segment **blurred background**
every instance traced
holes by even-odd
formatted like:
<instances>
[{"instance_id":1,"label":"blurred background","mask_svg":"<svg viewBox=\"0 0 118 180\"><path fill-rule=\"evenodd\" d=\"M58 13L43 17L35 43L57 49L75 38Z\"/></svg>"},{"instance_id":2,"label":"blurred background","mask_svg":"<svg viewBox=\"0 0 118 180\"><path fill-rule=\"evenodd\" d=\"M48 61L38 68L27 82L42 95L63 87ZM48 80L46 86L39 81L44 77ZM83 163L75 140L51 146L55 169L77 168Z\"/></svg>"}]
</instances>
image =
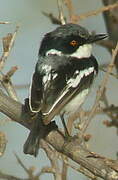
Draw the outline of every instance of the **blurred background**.
<instances>
[{"instance_id":1,"label":"blurred background","mask_svg":"<svg viewBox=\"0 0 118 180\"><path fill-rule=\"evenodd\" d=\"M48 13L52 12L56 16L58 16L57 0L19 0L0 0L0 21L8 21L12 23L5 25L0 24L0 40L4 37L7 33L14 32L16 25L20 26L15 42L14 46L9 56L5 67L4 72L6 72L13 66L17 65L19 69L12 78L14 85L20 85L29 84L31 79L32 74L34 70L35 65L37 61L37 55L41 40L44 34L56 28L58 26L52 24L49 19L42 14L42 10ZM0 159L0 171L22 178L28 177L24 171L18 163L13 153L16 152L26 166L27 167L36 166L36 173L44 166L48 166L49 162L43 150L40 150L37 159L29 155L25 155L23 152L23 145L28 135L29 131L25 128L15 122L9 121L7 117L1 114L0 115L0 131L6 132L5 133L8 141L5 153ZM108 121L108 117L100 115L93 120L88 129L87 132L93 136L89 142L89 149L107 157L114 159L116 159L116 153L118 149L117 137L116 132L116 128L107 128L103 125L103 121L107 119ZM80 25L82 25L90 31L94 31L97 33L106 33L106 30L103 17L100 13L99 15L90 17L82 21L80 21ZM89 11L97 9L103 6L102 1L94 0L72 0L75 10L76 14L84 13ZM107 93L108 99L111 104L117 104L117 93L118 85L117 80L110 76ZM106 49L95 45L93 49L93 53L96 57L99 63L100 64L109 63L111 58L110 55ZM87 109L91 108L94 101L96 91L103 77L104 73L100 72L98 77L95 82L91 93L84 106ZM74 180L80 179L84 180L88 179L84 175L80 174L69 168L68 175L68 180L71 180L74 176ZM28 96L28 88L20 88L16 90L20 101L23 103L25 98ZM49 174L41 175L41 180L49 180L53 179L53 176ZM0 57L2 54L2 43L0 42ZM61 128L61 123L57 121L57 122Z\"/></svg>"}]
</instances>

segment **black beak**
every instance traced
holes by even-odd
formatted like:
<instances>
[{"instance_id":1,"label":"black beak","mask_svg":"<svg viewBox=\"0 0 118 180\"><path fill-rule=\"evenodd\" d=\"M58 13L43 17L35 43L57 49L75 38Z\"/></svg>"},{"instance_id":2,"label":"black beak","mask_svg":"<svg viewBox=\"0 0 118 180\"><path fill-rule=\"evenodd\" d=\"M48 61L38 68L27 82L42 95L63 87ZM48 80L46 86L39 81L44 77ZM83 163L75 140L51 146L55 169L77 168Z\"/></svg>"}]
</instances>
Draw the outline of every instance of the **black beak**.
<instances>
[{"instance_id":1,"label":"black beak","mask_svg":"<svg viewBox=\"0 0 118 180\"><path fill-rule=\"evenodd\" d=\"M100 40L107 38L109 36L106 34L98 34L96 35L91 35L88 39L88 43L93 43Z\"/></svg>"}]
</instances>

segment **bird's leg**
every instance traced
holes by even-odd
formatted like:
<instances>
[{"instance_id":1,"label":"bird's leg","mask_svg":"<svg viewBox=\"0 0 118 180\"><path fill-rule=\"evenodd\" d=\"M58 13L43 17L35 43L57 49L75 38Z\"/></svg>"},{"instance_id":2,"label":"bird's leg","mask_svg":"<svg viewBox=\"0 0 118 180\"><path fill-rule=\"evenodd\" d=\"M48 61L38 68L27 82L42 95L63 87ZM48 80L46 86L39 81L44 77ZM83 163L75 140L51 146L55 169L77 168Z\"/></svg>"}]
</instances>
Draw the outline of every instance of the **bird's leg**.
<instances>
[{"instance_id":1,"label":"bird's leg","mask_svg":"<svg viewBox=\"0 0 118 180\"><path fill-rule=\"evenodd\" d=\"M60 117L65 131L65 135L66 137L70 137L70 135L67 128L64 118L64 114L61 114Z\"/></svg>"}]
</instances>

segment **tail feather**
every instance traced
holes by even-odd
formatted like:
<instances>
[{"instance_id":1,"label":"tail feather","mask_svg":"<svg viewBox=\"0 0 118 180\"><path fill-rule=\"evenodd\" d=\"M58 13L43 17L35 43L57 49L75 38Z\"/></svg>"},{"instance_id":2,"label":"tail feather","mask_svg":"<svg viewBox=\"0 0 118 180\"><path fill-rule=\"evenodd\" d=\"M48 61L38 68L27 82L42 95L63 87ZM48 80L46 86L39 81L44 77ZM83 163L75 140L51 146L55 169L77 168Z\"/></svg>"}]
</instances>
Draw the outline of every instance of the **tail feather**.
<instances>
[{"instance_id":1,"label":"tail feather","mask_svg":"<svg viewBox=\"0 0 118 180\"><path fill-rule=\"evenodd\" d=\"M40 141L43 137L44 135L44 131L45 125L43 123L42 118L42 114L40 113L38 113L38 116L37 116L32 129L31 130L27 139L25 143L23 148L23 152L26 154L34 155L36 157L38 153Z\"/></svg>"}]
</instances>

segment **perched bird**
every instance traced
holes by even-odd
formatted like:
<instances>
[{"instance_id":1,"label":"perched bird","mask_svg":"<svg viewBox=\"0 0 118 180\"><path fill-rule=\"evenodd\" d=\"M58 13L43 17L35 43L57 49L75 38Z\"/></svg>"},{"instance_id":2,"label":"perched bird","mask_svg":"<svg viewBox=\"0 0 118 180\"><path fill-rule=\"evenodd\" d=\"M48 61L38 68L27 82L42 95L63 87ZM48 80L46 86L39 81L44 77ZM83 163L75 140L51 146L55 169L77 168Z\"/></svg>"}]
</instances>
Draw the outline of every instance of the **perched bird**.
<instances>
[{"instance_id":1,"label":"perched bird","mask_svg":"<svg viewBox=\"0 0 118 180\"><path fill-rule=\"evenodd\" d=\"M39 115L43 120L44 124L48 125L56 115L60 115L66 130L67 131L64 120L64 114L68 114L70 115L77 111L84 101L89 91L94 79L98 72L98 64L95 58L92 54L92 44L97 41L105 38L108 36L105 34L100 34L94 35L90 34L87 30L79 25L70 23L68 24L62 25L58 27L53 31L46 34L43 39L39 50L38 59L35 70L32 80L29 97L29 107L31 112L41 114ZM32 129L28 138L24 146L24 152L27 153L32 154L36 156L38 152L38 144L39 146L38 135L40 129L37 128L37 125L34 126L36 127Z\"/></svg>"}]
</instances>

